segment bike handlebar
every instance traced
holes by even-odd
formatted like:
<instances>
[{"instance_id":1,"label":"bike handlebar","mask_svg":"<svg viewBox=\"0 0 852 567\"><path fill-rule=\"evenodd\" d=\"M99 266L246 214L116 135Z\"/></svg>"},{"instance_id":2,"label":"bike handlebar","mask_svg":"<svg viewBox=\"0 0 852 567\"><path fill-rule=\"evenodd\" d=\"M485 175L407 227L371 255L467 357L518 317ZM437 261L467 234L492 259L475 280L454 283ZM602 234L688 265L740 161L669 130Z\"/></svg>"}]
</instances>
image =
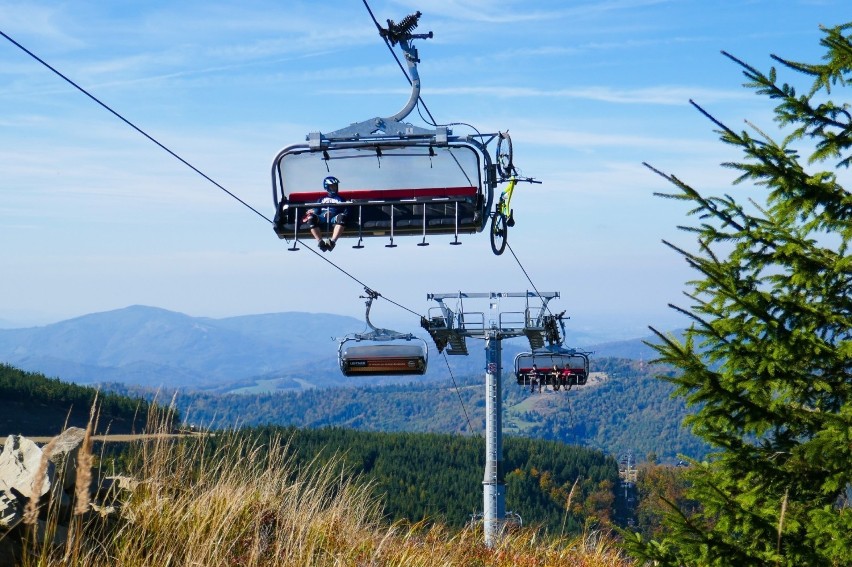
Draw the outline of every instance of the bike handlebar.
<instances>
[{"instance_id":1,"label":"bike handlebar","mask_svg":"<svg viewBox=\"0 0 852 567\"><path fill-rule=\"evenodd\" d=\"M516 183L521 182L525 182L535 184L540 184L543 182L531 177L514 177ZM506 182L510 181L514 178L512 177L507 177L500 180L500 182Z\"/></svg>"}]
</instances>

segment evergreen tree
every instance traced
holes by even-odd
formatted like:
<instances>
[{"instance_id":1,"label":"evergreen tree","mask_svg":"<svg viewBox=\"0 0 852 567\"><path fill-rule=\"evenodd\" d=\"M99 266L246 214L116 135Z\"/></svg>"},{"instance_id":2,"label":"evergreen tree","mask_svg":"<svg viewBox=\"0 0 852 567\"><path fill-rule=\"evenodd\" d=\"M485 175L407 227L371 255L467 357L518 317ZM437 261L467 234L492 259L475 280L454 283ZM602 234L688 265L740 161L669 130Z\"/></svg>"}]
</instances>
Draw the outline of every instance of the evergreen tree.
<instances>
[{"instance_id":1,"label":"evergreen tree","mask_svg":"<svg viewBox=\"0 0 852 567\"><path fill-rule=\"evenodd\" d=\"M690 284L688 308L676 308L691 319L692 325L681 342L657 332L659 361L679 370L667 378L696 410L685 422L716 449L707 462L694 462L686 474L690 483L689 497L700 502L699 510L689 513L673 507L665 519L668 535L655 542L632 537L628 545L638 557L665 565L852 565L852 508L849 501L852 472L852 339L851 259L848 253L852 229L852 196L841 184L852 160L852 117L848 103L832 102L852 78L852 23L823 30L824 62L810 65L773 57L783 72L812 84L804 95L780 79L774 67L766 74L728 54L722 53L742 68L749 88L773 102L780 141L750 123L747 131L735 132L693 103L718 129L721 141L739 148L743 158L725 165L740 173L736 182L754 186L747 204L728 196L705 196L674 176L662 174L677 190L662 196L685 201L698 221L683 229L697 237L695 252L670 244L699 275Z\"/></svg>"}]
</instances>

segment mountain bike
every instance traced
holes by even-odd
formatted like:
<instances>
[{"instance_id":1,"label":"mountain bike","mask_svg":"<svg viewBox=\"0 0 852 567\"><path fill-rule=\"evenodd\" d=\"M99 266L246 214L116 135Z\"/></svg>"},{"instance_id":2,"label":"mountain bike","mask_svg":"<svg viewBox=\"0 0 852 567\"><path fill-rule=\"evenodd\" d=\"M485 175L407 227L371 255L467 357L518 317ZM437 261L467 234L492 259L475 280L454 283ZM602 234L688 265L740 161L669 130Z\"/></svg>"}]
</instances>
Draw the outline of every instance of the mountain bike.
<instances>
[{"instance_id":1,"label":"mountain bike","mask_svg":"<svg viewBox=\"0 0 852 567\"><path fill-rule=\"evenodd\" d=\"M499 134L500 138L498 142L496 154L496 164L498 173L503 181L508 180L508 184L501 194L495 206L495 210L491 214L490 239L492 251L496 255L501 255L504 251L507 244L508 228L515 225L511 200L516 184L521 181L532 183L542 183L532 178L522 178L518 176L518 172L513 163L512 143L508 132Z\"/></svg>"}]
</instances>

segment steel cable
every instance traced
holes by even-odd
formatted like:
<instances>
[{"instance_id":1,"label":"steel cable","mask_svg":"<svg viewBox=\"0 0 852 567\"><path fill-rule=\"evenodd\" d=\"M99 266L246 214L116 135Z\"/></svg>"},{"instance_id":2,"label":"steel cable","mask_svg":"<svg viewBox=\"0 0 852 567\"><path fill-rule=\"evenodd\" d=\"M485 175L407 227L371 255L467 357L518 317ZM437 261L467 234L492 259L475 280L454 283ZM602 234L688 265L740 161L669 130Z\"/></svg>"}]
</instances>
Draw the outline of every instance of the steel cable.
<instances>
[{"instance_id":1,"label":"steel cable","mask_svg":"<svg viewBox=\"0 0 852 567\"><path fill-rule=\"evenodd\" d=\"M473 428L467 410L460 393L460 390L456 382L448 360L446 352L443 352L443 357L447 366L448 371L450 374L453 385L455 389L469 427L469 431L473 432ZM481 434L477 433L476 436L481 436Z\"/></svg>"},{"instance_id":2,"label":"steel cable","mask_svg":"<svg viewBox=\"0 0 852 567\"><path fill-rule=\"evenodd\" d=\"M540 293L524 267L515 253L510 244L507 241L506 244L516 261L518 265L526 277L536 294L541 297ZM547 305L546 308L548 312L552 315L554 314L550 310L549 305Z\"/></svg>"},{"instance_id":3,"label":"steel cable","mask_svg":"<svg viewBox=\"0 0 852 567\"><path fill-rule=\"evenodd\" d=\"M106 104L42 59L2 31L0 29L0 34L23 51L91 99L125 123L141 134L208 181L232 197L262 218L271 223L271 220L247 203L204 173L170 149L137 126Z\"/></svg>"}]
</instances>

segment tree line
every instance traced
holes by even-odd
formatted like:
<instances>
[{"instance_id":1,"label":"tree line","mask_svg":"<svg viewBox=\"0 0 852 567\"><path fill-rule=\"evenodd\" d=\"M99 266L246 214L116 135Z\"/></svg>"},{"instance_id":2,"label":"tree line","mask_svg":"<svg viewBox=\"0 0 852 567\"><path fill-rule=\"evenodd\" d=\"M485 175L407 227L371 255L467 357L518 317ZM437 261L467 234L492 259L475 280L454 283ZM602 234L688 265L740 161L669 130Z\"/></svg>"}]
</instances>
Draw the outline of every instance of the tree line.
<instances>
[{"instance_id":1,"label":"tree line","mask_svg":"<svg viewBox=\"0 0 852 567\"><path fill-rule=\"evenodd\" d=\"M356 476L369 485L382 502L388 520L435 521L454 527L462 527L484 508L482 482L485 463L485 443L482 437L427 433L400 433L368 432L338 427L305 428L266 426L239 430L239 435L247 436L242 445L248 448L275 443L287 444L297 468L326 466L330 463L342 461L347 474ZM506 509L520 514L525 525L538 525L553 533L578 533L590 526L611 526L618 476L616 460L597 451L569 446L561 443L523 438L510 438L504 440L504 468L506 472ZM211 437L208 441L215 446L218 437Z\"/></svg>"},{"instance_id":2,"label":"tree line","mask_svg":"<svg viewBox=\"0 0 852 567\"><path fill-rule=\"evenodd\" d=\"M148 423L153 404L140 395L127 395L69 383L37 373L27 372L6 364L0 364L0 427L3 435L18 434L29 436L57 435L66 426L86 427L89 420L92 406L97 397L98 416L98 432L127 433L143 431ZM179 415L160 412L156 417L180 422Z\"/></svg>"},{"instance_id":3,"label":"tree line","mask_svg":"<svg viewBox=\"0 0 852 567\"><path fill-rule=\"evenodd\" d=\"M689 413L683 401L672 398L673 387L669 383L655 379L654 374L659 368L628 359L592 358L593 371L605 372L609 378L599 383L568 391L536 393L515 384L513 376L505 374L503 387L504 428L507 435L539 438L595 448L614 456L629 451L641 455L654 451L662 461L675 463L681 454L701 459L709 446L680 424ZM353 380L351 387L251 394L216 394L188 391L177 392L176 403L186 421L205 427L220 428L267 425L310 427L336 426L369 431L397 431L472 434L482 433L485 427L485 398L483 376L455 376L453 381L380 386L369 386L369 381ZM147 391L122 385L108 385L114 391L139 394ZM147 396L164 395L163 391L148 390Z\"/></svg>"}]
</instances>

